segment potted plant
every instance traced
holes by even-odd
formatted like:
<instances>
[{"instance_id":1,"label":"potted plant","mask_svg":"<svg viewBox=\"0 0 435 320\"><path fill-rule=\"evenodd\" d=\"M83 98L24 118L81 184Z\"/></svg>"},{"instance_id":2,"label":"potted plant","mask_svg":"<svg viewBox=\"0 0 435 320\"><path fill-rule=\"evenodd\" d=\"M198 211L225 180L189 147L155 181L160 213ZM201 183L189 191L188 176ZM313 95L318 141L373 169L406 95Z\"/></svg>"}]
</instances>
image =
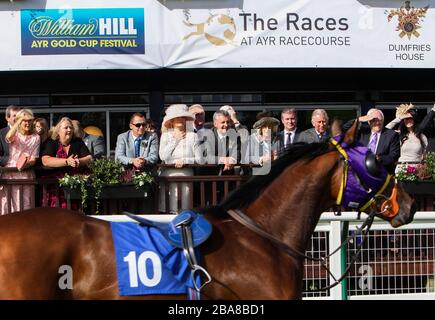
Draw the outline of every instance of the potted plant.
<instances>
[{"instance_id":1,"label":"potted plant","mask_svg":"<svg viewBox=\"0 0 435 320\"><path fill-rule=\"evenodd\" d=\"M65 197L68 199L81 199L82 208L87 208L87 201L90 199L95 200L96 208L96 214L99 214L100 199L123 199L147 197L148 186L153 182L153 177L145 172L140 172L133 170L124 170L123 166L118 162L108 158L102 158L93 161L89 166L90 171L90 175L79 175L71 176L67 174L59 180L59 185L64 187Z\"/></svg>"},{"instance_id":2,"label":"potted plant","mask_svg":"<svg viewBox=\"0 0 435 320\"><path fill-rule=\"evenodd\" d=\"M410 164L403 167L396 175L397 180L403 189L409 193L414 194L435 194L435 153L428 153L426 156L424 161L420 164Z\"/></svg>"}]
</instances>

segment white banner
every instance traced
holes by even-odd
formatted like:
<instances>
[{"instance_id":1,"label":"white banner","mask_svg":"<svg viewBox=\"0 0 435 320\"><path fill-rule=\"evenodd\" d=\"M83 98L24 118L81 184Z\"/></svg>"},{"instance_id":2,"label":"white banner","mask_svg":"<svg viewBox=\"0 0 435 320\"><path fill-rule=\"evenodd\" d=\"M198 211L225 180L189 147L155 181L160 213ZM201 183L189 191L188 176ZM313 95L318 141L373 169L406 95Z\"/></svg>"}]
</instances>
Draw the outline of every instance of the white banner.
<instances>
[{"instance_id":1,"label":"white banner","mask_svg":"<svg viewBox=\"0 0 435 320\"><path fill-rule=\"evenodd\" d=\"M435 0L392 1L360 0L237 0L217 1L115 0L96 1L84 0L44 0L5 2L0 3L0 70L140 69L169 68L292 68L306 67L315 68L362 68L366 67L385 68L433 68L435 64L433 29L435 31Z\"/></svg>"}]
</instances>

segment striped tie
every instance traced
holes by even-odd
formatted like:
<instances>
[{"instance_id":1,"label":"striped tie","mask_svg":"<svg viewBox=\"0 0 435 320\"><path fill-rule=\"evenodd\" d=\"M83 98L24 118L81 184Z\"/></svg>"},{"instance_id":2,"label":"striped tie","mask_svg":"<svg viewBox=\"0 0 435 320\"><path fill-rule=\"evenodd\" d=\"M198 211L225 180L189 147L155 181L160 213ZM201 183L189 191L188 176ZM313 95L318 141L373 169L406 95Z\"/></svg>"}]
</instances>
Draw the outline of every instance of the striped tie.
<instances>
[{"instance_id":1,"label":"striped tie","mask_svg":"<svg viewBox=\"0 0 435 320\"><path fill-rule=\"evenodd\" d=\"M369 144L369 148L375 155L376 153L376 147L378 138L377 137L377 133L374 133Z\"/></svg>"}]
</instances>

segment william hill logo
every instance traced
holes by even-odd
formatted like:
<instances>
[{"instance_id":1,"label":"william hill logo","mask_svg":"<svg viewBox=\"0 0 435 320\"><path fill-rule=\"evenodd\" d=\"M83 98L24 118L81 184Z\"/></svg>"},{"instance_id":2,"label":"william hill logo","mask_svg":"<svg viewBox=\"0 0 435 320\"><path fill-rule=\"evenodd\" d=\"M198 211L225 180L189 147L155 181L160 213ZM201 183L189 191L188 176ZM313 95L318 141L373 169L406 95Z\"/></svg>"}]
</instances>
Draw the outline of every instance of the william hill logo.
<instances>
[{"instance_id":1,"label":"william hill logo","mask_svg":"<svg viewBox=\"0 0 435 320\"><path fill-rule=\"evenodd\" d=\"M193 37L205 38L210 44L217 46L224 46L228 44L233 44L236 33L236 26L235 22L233 18L227 15L223 14L213 14L206 20L202 22L198 23L192 23L188 21L183 21L183 23L193 31L187 34L183 37L183 41L186 41Z\"/></svg>"},{"instance_id":2,"label":"william hill logo","mask_svg":"<svg viewBox=\"0 0 435 320\"><path fill-rule=\"evenodd\" d=\"M63 10L57 9L21 9L21 47L23 55L81 54L144 54L144 8L122 8L84 9Z\"/></svg>"},{"instance_id":3,"label":"william hill logo","mask_svg":"<svg viewBox=\"0 0 435 320\"><path fill-rule=\"evenodd\" d=\"M389 23L395 15L398 19L398 24L395 30L400 32L399 35L402 39L406 35L410 40L413 35L418 38L420 35L419 31L417 30L421 28L420 22L422 22L424 17L425 17L429 7L429 5L423 8L416 8L411 5L411 1L405 1L405 5L397 9L390 10L387 17Z\"/></svg>"}]
</instances>

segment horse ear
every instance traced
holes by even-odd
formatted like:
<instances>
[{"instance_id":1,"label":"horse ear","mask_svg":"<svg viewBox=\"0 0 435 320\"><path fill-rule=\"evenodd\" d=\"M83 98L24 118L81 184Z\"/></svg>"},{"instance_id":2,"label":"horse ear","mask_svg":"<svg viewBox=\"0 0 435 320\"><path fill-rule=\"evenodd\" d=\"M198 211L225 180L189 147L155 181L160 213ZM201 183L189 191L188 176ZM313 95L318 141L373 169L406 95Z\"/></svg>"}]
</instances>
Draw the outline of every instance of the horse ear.
<instances>
[{"instance_id":1,"label":"horse ear","mask_svg":"<svg viewBox=\"0 0 435 320\"><path fill-rule=\"evenodd\" d=\"M332 137L334 137L340 135L341 135L342 131L341 127L342 123L342 121L336 118L334 118L331 127L331 131Z\"/></svg>"},{"instance_id":2,"label":"horse ear","mask_svg":"<svg viewBox=\"0 0 435 320\"><path fill-rule=\"evenodd\" d=\"M345 134L344 141L347 145L351 145L356 142L357 138L358 128L359 124L359 120L357 119L356 119L351 127L347 130Z\"/></svg>"}]
</instances>

